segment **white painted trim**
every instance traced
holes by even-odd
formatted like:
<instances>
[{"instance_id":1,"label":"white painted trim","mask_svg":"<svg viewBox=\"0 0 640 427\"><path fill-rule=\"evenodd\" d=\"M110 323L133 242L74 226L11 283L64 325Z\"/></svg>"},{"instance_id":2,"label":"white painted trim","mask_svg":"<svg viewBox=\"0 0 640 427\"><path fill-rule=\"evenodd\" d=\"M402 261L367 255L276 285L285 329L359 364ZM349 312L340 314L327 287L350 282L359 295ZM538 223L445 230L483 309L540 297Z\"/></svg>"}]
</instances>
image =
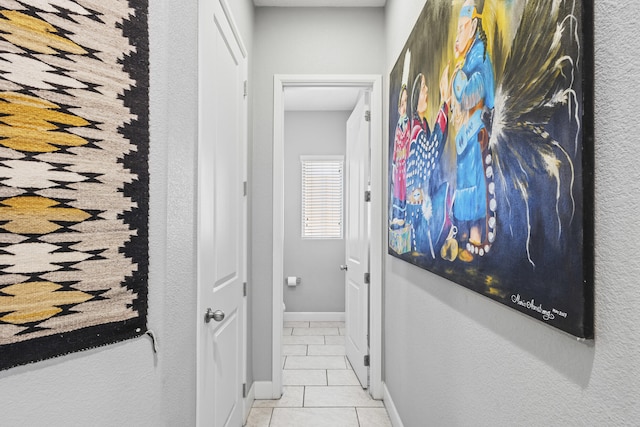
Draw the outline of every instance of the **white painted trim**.
<instances>
[{"instance_id":1,"label":"white painted trim","mask_svg":"<svg viewBox=\"0 0 640 427\"><path fill-rule=\"evenodd\" d=\"M240 32L231 12L231 10L227 3L227 0L219 0L220 4L227 19L230 25L233 34L242 54L243 58L247 59L247 50L241 37Z\"/></svg>"},{"instance_id":2,"label":"white painted trim","mask_svg":"<svg viewBox=\"0 0 640 427\"><path fill-rule=\"evenodd\" d=\"M281 396L274 397L272 393L273 389L274 389L273 385L271 381L255 381L252 387L254 390L254 396L255 400L268 400L277 399L281 397Z\"/></svg>"},{"instance_id":3,"label":"white painted trim","mask_svg":"<svg viewBox=\"0 0 640 427\"><path fill-rule=\"evenodd\" d=\"M384 396L383 400L392 425L394 427L404 427L399 414L395 405L392 399L388 389L385 383L382 383L384 390Z\"/></svg>"},{"instance_id":4,"label":"white painted trim","mask_svg":"<svg viewBox=\"0 0 640 427\"><path fill-rule=\"evenodd\" d=\"M255 400L255 384L256 383L252 384L246 396L243 401L243 425L246 424L249 415L252 407Z\"/></svg>"},{"instance_id":5,"label":"white painted trim","mask_svg":"<svg viewBox=\"0 0 640 427\"><path fill-rule=\"evenodd\" d=\"M343 155L300 155L299 158L301 162L304 161L340 161L344 162L345 156Z\"/></svg>"},{"instance_id":6,"label":"white painted trim","mask_svg":"<svg viewBox=\"0 0 640 427\"><path fill-rule=\"evenodd\" d=\"M273 170L273 263L272 290L273 294L272 309L272 398L277 398L283 394L282 381L282 344L283 308L284 256L284 103L283 82L275 74L274 79L274 105Z\"/></svg>"},{"instance_id":7,"label":"white painted trim","mask_svg":"<svg viewBox=\"0 0 640 427\"><path fill-rule=\"evenodd\" d=\"M325 322L334 321L345 322L345 312L284 312L284 321L323 321Z\"/></svg>"},{"instance_id":8,"label":"white painted trim","mask_svg":"<svg viewBox=\"0 0 640 427\"><path fill-rule=\"evenodd\" d=\"M382 363L383 350L382 346L383 280L383 267L386 248L384 239L386 235L386 227L383 222L386 207L385 192L385 186L383 182L385 167L383 152L384 141L383 134L383 119L384 115L382 97L382 79L379 75L372 84L370 104L371 118L371 228L370 255L370 298L369 302L370 346L370 393L373 398L378 400L383 398Z\"/></svg>"},{"instance_id":9,"label":"white painted trim","mask_svg":"<svg viewBox=\"0 0 640 427\"><path fill-rule=\"evenodd\" d=\"M385 206L383 180L384 173L383 144L382 76L378 75L287 75L275 74L274 79L274 119L273 142L273 221L272 332L272 397L279 398L282 392L282 341L281 334L283 323L284 240L284 87L297 86L337 86L371 88L371 176L372 200L371 240L370 327L370 395L377 400L382 399L384 394L382 379L382 268L384 261L384 227L383 222Z\"/></svg>"}]
</instances>

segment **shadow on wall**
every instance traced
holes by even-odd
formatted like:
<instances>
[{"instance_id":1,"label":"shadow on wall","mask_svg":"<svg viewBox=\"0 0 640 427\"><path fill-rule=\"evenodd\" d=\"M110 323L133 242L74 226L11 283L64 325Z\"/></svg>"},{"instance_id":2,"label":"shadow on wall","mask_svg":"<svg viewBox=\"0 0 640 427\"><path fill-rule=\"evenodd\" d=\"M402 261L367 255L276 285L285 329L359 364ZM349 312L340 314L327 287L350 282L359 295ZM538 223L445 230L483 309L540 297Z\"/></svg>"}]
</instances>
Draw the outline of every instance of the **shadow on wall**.
<instances>
[{"instance_id":1,"label":"shadow on wall","mask_svg":"<svg viewBox=\"0 0 640 427\"><path fill-rule=\"evenodd\" d=\"M394 277L406 277L406 283L387 283L385 293L393 292L390 286L416 286L415 291L425 293L433 299L433 307L424 306L424 312L435 312L447 315L436 307L440 302L459 314L470 320L470 323L480 325L484 329L492 332L530 354L585 390L590 382L595 353L595 341L580 341L571 336L531 318L470 290L410 264L397 259L391 259L390 269ZM456 331L449 331L450 339L456 339ZM443 325L442 320L435 325ZM432 323L422 321L423 325Z\"/></svg>"}]
</instances>

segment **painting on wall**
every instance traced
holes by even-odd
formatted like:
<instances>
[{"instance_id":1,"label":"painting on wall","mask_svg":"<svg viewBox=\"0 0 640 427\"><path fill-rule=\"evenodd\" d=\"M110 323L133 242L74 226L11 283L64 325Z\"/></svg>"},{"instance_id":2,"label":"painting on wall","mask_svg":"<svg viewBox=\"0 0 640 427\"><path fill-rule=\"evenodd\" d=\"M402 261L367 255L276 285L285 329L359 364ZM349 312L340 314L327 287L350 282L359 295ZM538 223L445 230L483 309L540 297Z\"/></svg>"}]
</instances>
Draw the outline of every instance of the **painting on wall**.
<instances>
[{"instance_id":1,"label":"painting on wall","mask_svg":"<svg viewBox=\"0 0 640 427\"><path fill-rule=\"evenodd\" d=\"M146 333L148 264L148 155L149 145L148 112L149 84L147 6L146 0L96 2L92 0L52 0L44 2L0 0L0 206L0 369L5 369L137 337Z\"/></svg>"},{"instance_id":2,"label":"painting on wall","mask_svg":"<svg viewBox=\"0 0 640 427\"><path fill-rule=\"evenodd\" d=\"M579 338L593 338L593 94L592 11L589 2L574 0L431 0L426 3L390 75L389 103L388 214L389 253L506 305Z\"/></svg>"}]
</instances>

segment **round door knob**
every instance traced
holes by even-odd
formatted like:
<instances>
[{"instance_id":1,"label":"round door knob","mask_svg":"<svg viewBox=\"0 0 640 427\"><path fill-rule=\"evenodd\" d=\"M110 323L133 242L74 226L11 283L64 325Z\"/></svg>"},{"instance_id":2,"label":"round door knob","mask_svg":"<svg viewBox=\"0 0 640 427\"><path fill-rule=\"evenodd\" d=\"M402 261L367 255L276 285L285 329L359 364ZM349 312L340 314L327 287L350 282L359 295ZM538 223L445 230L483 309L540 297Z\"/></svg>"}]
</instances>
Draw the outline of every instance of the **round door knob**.
<instances>
[{"instance_id":1,"label":"round door knob","mask_svg":"<svg viewBox=\"0 0 640 427\"><path fill-rule=\"evenodd\" d=\"M345 265L340 265L340 270L345 271L349 270L348 269L348 267L345 263Z\"/></svg>"},{"instance_id":2,"label":"round door knob","mask_svg":"<svg viewBox=\"0 0 640 427\"><path fill-rule=\"evenodd\" d=\"M223 311L219 310L214 311L210 308L208 308L206 313L205 314L205 323L209 323L212 319L218 322L222 321L225 317L225 313Z\"/></svg>"}]
</instances>

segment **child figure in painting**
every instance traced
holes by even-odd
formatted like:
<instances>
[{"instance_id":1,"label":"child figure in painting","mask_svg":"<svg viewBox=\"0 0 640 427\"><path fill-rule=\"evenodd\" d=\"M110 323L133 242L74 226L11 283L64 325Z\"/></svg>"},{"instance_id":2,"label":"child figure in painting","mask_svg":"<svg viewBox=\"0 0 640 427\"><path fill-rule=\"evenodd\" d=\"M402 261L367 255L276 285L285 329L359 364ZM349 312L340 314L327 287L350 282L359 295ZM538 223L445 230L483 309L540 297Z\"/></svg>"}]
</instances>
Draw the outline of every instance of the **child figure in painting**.
<instances>
[{"instance_id":1,"label":"child figure in painting","mask_svg":"<svg viewBox=\"0 0 640 427\"><path fill-rule=\"evenodd\" d=\"M411 227L411 242L412 250L419 254L428 254L435 259L435 246L440 238L446 220L445 207L447 192L447 187L431 181L432 174L439 168L440 160L445 144L447 133L447 107L445 103L440 110L432 133L426 118L428 99L428 88L424 74L419 73L416 78L412 89L411 108L412 112L411 127L411 140L407 165L407 220Z\"/></svg>"},{"instance_id":2,"label":"child figure in painting","mask_svg":"<svg viewBox=\"0 0 640 427\"><path fill-rule=\"evenodd\" d=\"M428 222L432 215L431 202L427 189L427 158L426 145L431 133L426 117L428 94L428 88L426 84L424 75L420 73L415 79L412 87L411 108L411 138L409 154L407 165L407 220L411 228L411 250L416 253L425 253L432 250L432 245L429 245L427 230Z\"/></svg>"},{"instance_id":3,"label":"child figure in painting","mask_svg":"<svg viewBox=\"0 0 640 427\"><path fill-rule=\"evenodd\" d=\"M398 111L399 117L395 132L393 153L392 174L393 196L392 203L393 207L392 218L392 225L403 225L405 220L406 208L406 162L408 154L410 138L409 129L409 120L407 114L407 86L403 85L400 92L398 103Z\"/></svg>"},{"instance_id":4,"label":"child figure in painting","mask_svg":"<svg viewBox=\"0 0 640 427\"><path fill-rule=\"evenodd\" d=\"M392 208L390 224L391 228L396 228L403 227L405 223L406 211L406 163L409 151L410 133L409 119L407 113L408 91L407 85L411 56L411 52L407 51L405 55L401 87L398 98L398 120L395 131L392 164Z\"/></svg>"},{"instance_id":5,"label":"child figure in painting","mask_svg":"<svg viewBox=\"0 0 640 427\"><path fill-rule=\"evenodd\" d=\"M452 211L453 219L460 231L458 237L463 244L458 256L461 261L471 261L475 255L482 256L488 252L495 238L495 219L496 203L491 191L494 187L493 180L492 156L489 146L490 125L486 122L494 107L494 77L492 63L487 51L486 36L482 28L482 16L483 0L466 0L460 12L454 49L456 64L453 74L450 99L456 131L455 139L456 153L456 186Z\"/></svg>"},{"instance_id":6,"label":"child figure in painting","mask_svg":"<svg viewBox=\"0 0 640 427\"><path fill-rule=\"evenodd\" d=\"M410 64L411 52L406 51L401 86L398 97L398 121L395 129L392 160L390 197L391 205L389 215L389 240L390 248L400 255L411 251L409 226L406 221L406 198L407 194L406 179L406 165L409 152L410 134L410 124L407 112L408 94L408 76Z\"/></svg>"}]
</instances>

